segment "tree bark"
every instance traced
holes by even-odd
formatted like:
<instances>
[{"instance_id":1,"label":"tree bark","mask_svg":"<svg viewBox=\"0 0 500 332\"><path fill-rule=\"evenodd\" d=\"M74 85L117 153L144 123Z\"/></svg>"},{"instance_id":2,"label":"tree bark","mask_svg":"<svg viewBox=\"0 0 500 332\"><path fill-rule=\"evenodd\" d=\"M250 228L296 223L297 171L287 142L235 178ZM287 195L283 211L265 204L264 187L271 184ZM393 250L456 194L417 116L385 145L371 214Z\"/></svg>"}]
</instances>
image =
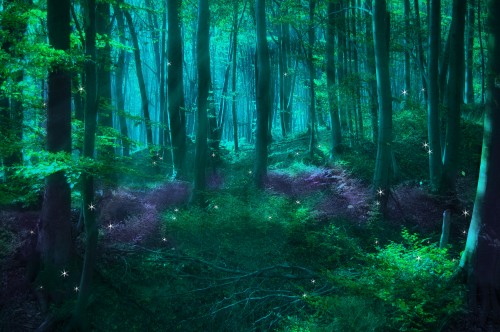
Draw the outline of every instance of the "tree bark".
<instances>
[{"instance_id":1,"label":"tree bark","mask_svg":"<svg viewBox=\"0 0 500 332\"><path fill-rule=\"evenodd\" d=\"M258 188L263 188L265 180L267 176L268 142L268 119L270 104L270 65L269 52L266 33L265 0L256 0L255 6L256 20L257 47L256 80L257 114L256 143L256 154L254 178L255 184Z\"/></svg>"},{"instance_id":2,"label":"tree bark","mask_svg":"<svg viewBox=\"0 0 500 332\"><path fill-rule=\"evenodd\" d=\"M373 184L375 193L380 203L382 213L386 214L387 203L389 194L390 186L391 151L392 147L392 101L391 86L389 72L389 41L390 19L385 0L374 0L373 5L373 26L375 57L377 77L377 84L379 111L379 128L376 163Z\"/></svg>"},{"instance_id":3,"label":"tree bark","mask_svg":"<svg viewBox=\"0 0 500 332\"><path fill-rule=\"evenodd\" d=\"M411 77L410 48L410 0L404 0L404 11L405 25L404 44L405 48L404 53L404 63L405 85L404 90L409 94L411 90Z\"/></svg>"},{"instance_id":4,"label":"tree bark","mask_svg":"<svg viewBox=\"0 0 500 332\"><path fill-rule=\"evenodd\" d=\"M310 96L309 113L309 121L308 125L310 132L309 149L310 159L313 160L314 156L314 152L316 148L316 139L315 135L316 131L316 123L315 90L315 69L313 61L313 51L316 38L315 34L314 21L314 14L316 2L315 0L309 0L309 12L308 35L308 43L307 56L309 75L310 86L309 92Z\"/></svg>"},{"instance_id":5,"label":"tree bark","mask_svg":"<svg viewBox=\"0 0 500 332\"><path fill-rule=\"evenodd\" d=\"M167 0L168 24L167 55L168 62L167 67L168 110L169 114L172 151L172 155L174 166L173 173L174 177L183 177L185 172L186 140L186 128L183 77L183 52L179 13L182 1L180 0Z\"/></svg>"},{"instance_id":6,"label":"tree bark","mask_svg":"<svg viewBox=\"0 0 500 332\"><path fill-rule=\"evenodd\" d=\"M64 172L60 171L52 174L46 178L44 200L40 220L37 250L41 253L42 263L47 270L54 269L54 272L65 267L69 263L72 246L71 235L71 193ZM50 71L48 77L47 133L46 150L52 153L64 152L70 155L71 151L71 76L68 70L62 66L53 66ZM47 0L47 19L49 42L54 49L66 51L70 50L70 0Z\"/></svg>"},{"instance_id":7,"label":"tree bark","mask_svg":"<svg viewBox=\"0 0 500 332\"><path fill-rule=\"evenodd\" d=\"M198 21L197 44L197 60L198 82L198 94L196 138L195 170L193 199L198 203L204 204L203 194L206 184L205 176L206 172L207 150L207 138L208 130L207 111L209 104L208 99L211 82L210 63L210 56L209 35L210 25L209 21L210 17L209 6L208 0L198 0Z\"/></svg>"},{"instance_id":8,"label":"tree bark","mask_svg":"<svg viewBox=\"0 0 500 332\"><path fill-rule=\"evenodd\" d=\"M130 153L130 144L128 136L128 131L125 111L124 88L123 84L124 82L124 74L126 70L125 65L126 65L125 56L126 53L124 49L120 49L118 55L115 71L115 87L116 103L120 128L122 147L122 153L124 157L129 157ZM114 6L115 15L117 22L120 44L126 45L124 20L122 11L117 8L117 5Z\"/></svg>"},{"instance_id":9,"label":"tree bark","mask_svg":"<svg viewBox=\"0 0 500 332\"><path fill-rule=\"evenodd\" d=\"M442 168L439 126L439 98L438 67L441 27L441 0L431 0L430 34L429 39L429 54L428 85L429 89L428 98L428 133L429 149L428 147L429 162L430 180L431 190L435 192L439 191Z\"/></svg>"},{"instance_id":10,"label":"tree bark","mask_svg":"<svg viewBox=\"0 0 500 332\"><path fill-rule=\"evenodd\" d=\"M445 140L443 169L441 183L441 191L445 192L456 193L456 178L458 170L460 142L460 124L461 110L463 102L464 76L464 69L465 65L464 52L451 51L450 54L449 73L448 94L448 102L446 136ZM450 34L450 50L464 50L464 34L466 7L465 1L459 0L454 0L453 5L453 19L456 23L452 23L453 30Z\"/></svg>"},{"instance_id":11,"label":"tree bark","mask_svg":"<svg viewBox=\"0 0 500 332\"><path fill-rule=\"evenodd\" d=\"M86 170L82 177L82 184L83 212L85 228L85 250L83 266L74 316L74 323L81 329L88 330L87 308L91 292L91 288L93 273L97 258L97 239L98 233L96 221L94 195L94 177L91 170ZM99 103L97 92L96 55L96 5L95 0L87 0L85 7L85 43L87 60L85 64L86 90L84 136L83 156L93 160L95 148L95 137L97 122L97 111Z\"/></svg>"},{"instance_id":12,"label":"tree bark","mask_svg":"<svg viewBox=\"0 0 500 332\"><path fill-rule=\"evenodd\" d=\"M327 70L327 78L328 98L330 111L330 115L332 127L332 151L331 155L334 157L341 152L342 137L341 130L338 106L338 101L335 78L335 56L334 58L335 50L335 18L336 4L331 1L328 5L328 20L326 44Z\"/></svg>"},{"instance_id":13,"label":"tree bark","mask_svg":"<svg viewBox=\"0 0 500 332\"><path fill-rule=\"evenodd\" d=\"M366 45L367 61L366 65L368 69L370 75L368 81L369 105L370 109L370 113L372 132L372 142L377 144L378 140L378 99L377 86L376 75L375 56L373 44L373 34L372 19L368 18L366 21ZM366 4L367 10L371 11L371 7L367 7L370 1L367 1Z\"/></svg>"}]
</instances>

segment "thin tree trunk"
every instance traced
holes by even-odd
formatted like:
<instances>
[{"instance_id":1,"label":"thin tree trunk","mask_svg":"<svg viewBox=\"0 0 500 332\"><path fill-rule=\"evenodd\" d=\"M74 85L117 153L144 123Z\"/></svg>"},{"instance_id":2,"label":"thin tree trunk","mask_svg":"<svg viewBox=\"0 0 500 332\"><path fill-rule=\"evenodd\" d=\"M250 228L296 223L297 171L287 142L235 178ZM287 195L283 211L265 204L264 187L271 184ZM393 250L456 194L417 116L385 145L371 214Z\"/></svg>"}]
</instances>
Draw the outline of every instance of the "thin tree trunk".
<instances>
[{"instance_id":1,"label":"thin tree trunk","mask_svg":"<svg viewBox=\"0 0 500 332\"><path fill-rule=\"evenodd\" d=\"M467 104L474 104L474 94L473 77L474 61L473 57L474 45L474 36L475 28L474 30L475 18L475 0L468 0L467 21L466 46L466 69L465 76L466 74L465 85L465 100Z\"/></svg>"},{"instance_id":2,"label":"thin tree trunk","mask_svg":"<svg viewBox=\"0 0 500 332\"><path fill-rule=\"evenodd\" d=\"M313 61L313 51L315 40L314 18L314 14L316 2L315 0L310 0L309 5L309 15L308 38L308 56L307 54L308 62L310 88L309 92L310 94L309 117L309 124L308 124L310 132L309 151L310 157L312 161L314 157L314 152L316 148L316 139L315 135L316 129L316 119L315 96L315 69Z\"/></svg>"},{"instance_id":3,"label":"thin tree trunk","mask_svg":"<svg viewBox=\"0 0 500 332\"><path fill-rule=\"evenodd\" d=\"M426 69L426 64L423 47L421 28L421 23L419 5L419 0L414 0L415 14L416 20L417 36L418 58L419 65L421 77L422 85L421 91L423 92L424 100L427 105L428 102L428 81L425 69ZM430 0L426 2L429 3Z\"/></svg>"},{"instance_id":4,"label":"thin tree trunk","mask_svg":"<svg viewBox=\"0 0 500 332\"><path fill-rule=\"evenodd\" d=\"M404 53L404 57L405 85L404 89L408 94L411 90L411 74L410 51L410 0L404 0L404 6L405 28L404 42L405 48Z\"/></svg>"},{"instance_id":5,"label":"thin tree trunk","mask_svg":"<svg viewBox=\"0 0 500 332\"><path fill-rule=\"evenodd\" d=\"M478 21L478 35L480 47L481 61L481 102L484 106L485 102L485 81L486 77L485 64L485 58L483 42L482 33L482 26L481 5L481 1L479 0L477 1Z\"/></svg>"}]
</instances>

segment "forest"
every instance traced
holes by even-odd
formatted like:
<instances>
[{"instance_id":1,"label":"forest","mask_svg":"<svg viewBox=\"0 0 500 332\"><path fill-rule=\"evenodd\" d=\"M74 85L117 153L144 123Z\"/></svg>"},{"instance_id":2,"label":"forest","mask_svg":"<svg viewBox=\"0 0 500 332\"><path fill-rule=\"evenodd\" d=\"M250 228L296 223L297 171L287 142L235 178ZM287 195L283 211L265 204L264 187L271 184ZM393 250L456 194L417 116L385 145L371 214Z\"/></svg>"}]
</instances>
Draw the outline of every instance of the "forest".
<instances>
[{"instance_id":1,"label":"forest","mask_svg":"<svg viewBox=\"0 0 500 332\"><path fill-rule=\"evenodd\" d=\"M0 0L0 331L269 331L288 332L345 331L500 331L500 23L500 0Z\"/></svg>"}]
</instances>

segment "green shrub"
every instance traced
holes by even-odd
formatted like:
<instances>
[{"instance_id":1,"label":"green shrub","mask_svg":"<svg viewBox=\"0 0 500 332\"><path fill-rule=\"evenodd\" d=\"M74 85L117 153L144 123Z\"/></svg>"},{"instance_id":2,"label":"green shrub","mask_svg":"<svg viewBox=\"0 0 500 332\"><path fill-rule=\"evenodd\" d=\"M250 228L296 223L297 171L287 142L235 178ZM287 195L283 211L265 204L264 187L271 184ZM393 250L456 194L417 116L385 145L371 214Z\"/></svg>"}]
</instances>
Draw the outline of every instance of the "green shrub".
<instances>
[{"instance_id":1,"label":"green shrub","mask_svg":"<svg viewBox=\"0 0 500 332\"><path fill-rule=\"evenodd\" d=\"M457 262L448 257L446 249L440 249L433 244L427 244L427 239L422 240L405 230L402 233L403 243L391 243L377 252L368 256L369 263L362 273L354 279L336 275L331 275L335 281L358 293L381 300L385 305L388 311L389 327L401 331L436 331L444 326L447 318L461 311L463 307L463 287L451 281Z\"/></svg>"}]
</instances>

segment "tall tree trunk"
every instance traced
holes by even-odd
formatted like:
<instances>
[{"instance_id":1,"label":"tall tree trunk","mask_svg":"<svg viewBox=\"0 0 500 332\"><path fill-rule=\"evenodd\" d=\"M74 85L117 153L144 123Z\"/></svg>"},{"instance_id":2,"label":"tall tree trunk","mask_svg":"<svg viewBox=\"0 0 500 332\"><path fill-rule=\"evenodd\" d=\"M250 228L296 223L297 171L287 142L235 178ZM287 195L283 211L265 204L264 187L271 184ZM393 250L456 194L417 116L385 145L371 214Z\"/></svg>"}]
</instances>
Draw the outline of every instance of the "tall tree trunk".
<instances>
[{"instance_id":1,"label":"tall tree trunk","mask_svg":"<svg viewBox=\"0 0 500 332\"><path fill-rule=\"evenodd\" d=\"M142 115L144 116L146 131L146 142L148 146L148 149L151 149L153 144L152 130L151 119L149 111L149 103L147 94L146 90L146 86L142 69L142 64L140 52L140 47L138 38L133 22L130 12L126 10L122 10L123 14L127 23L132 40L134 48L134 57L136 66L136 72L138 80L141 98L141 103Z\"/></svg>"},{"instance_id":2,"label":"tall tree trunk","mask_svg":"<svg viewBox=\"0 0 500 332\"><path fill-rule=\"evenodd\" d=\"M428 131L429 149L428 147L429 162L430 180L431 190L435 192L439 190L442 169L439 118L439 99L438 68L441 28L441 0L431 0L430 34L429 39L429 54L428 85L429 89L428 98Z\"/></svg>"},{"instance_id":3,"label":"tall tree trunk","mask_svg":"<svg viewBox=\"0 0 500 332\"><path fill-rule=\"evenodd\" d=\"M346 54L346 35L345 18L345 14L343 11L344 6L343 5L342 0L337 2L337 12L339 12L338 16L337 27L337 40L338 44L337 57L337 80L340 88L343 85L345 77L346 71L345 60L347 56ZM351 134L350 129L348 125L347 106L343 101L339 93L339 110L341 126L342 132L349 134L349 140Z\"/></svg>"},{"instance_id":4,"label":"tall tree trunk","mask_svg":"<svg viewBox=\"0 0 500 332\"><path fill-rule=\"evenodd\" d=\"M486 77L485 66L485 57L483 44L482 31L482 26L481 5L481 1L479 0L477 1L478 23L478 36L480 48L481 62L481 102L484 106L485 102L485 81Z\"/></svg>"},{"instance_id":5,"label":"tall tree trunk","mask_svg":"<svg viewBox=\"0 0 500 332\"><path fill-rule=\"evenodd\" d=\"M404 13L405 23L404 44L405 48L404 53L404 64L405 84L404 91L410 94L411 88L411 72L410 53L411 49L410 48L410 0L404 0Z\"/></svg>"},{"instance_id":6,"label":"tall tree trunk","mask_svg":"<svg viewBox=\"0 0 500 332\"><path fill-rule=\"evenodd\" d=\"M54 279L59 276L59 271L67 267L70 260L70 255L72 247L71 232L71 195L70 188L63 171L59 171L46 177L44 199L40 219L37 249L41 254L43 266L48 273L50 278ZM71 75L64 66L52 66L48 76L47 134L46 148L48 152L54 153L63 152L71 154ZM49 43L56 50L70 51L70 0L47 0L47 20Z\"/></svg>"},{"instance_id":7,"label":"tall tree trunk","mask_svg":"<svg viewBox=\"0 0 500 332\"><path fill-rule=\"evenodd\" d=\"M358 0L353 0L353 7L357 9L352 10L352 38L351 42L353 47L352 48L352 54L354 65L354 69L355 75L359 75L360 72L359 67L359 63L357 38L357 30L358 18L357 13L358 9L355 7L357 7ZM354 86L355 92L355 105L357 120L357 124L356 137L359 142L359 137L364 138L364 126L362 110L361 97L361 80L357 79Z\"/></svg>"},{"instance_id":8,"label":"tall tree trunk","mask_svg":"<svg viewBox=\"0 0 500 332\"><path fill-rule=\"evenodd\" d=\"M377 86L376 75L375 56L373 42L373 32L372 19L366 19L366 36L367 40L366 44L367 62L366 64L370 75L369 77L368 86L370 114L372 130L372 142L377 144L378 140L378 99ZM366 4L367 10L371 11L371 7L368 7L368 4L372 2L367 0Z\"/></svg>"},{"instance_id":9,"label":"tall tree trunk","mask_svg":"<svg viewBox=\"0 0 500 332\"><path fill-rule=\"evenodd\" d=\"M162 104L161 97L162 93L161 88L161 77L162 73L161 64L161 57L160 50L161 52L160 35L160 29L158 21L158 12L165 13L161 8L155 8L151 0L147 0L146 5L151 9L155 9L155 11L148 11L148 22L151 27L151 41L153 49L153 53L155 66L155 73L156 87L158 88L156 96L158 102L155 107L154 113L159 115L158 123L162 125L162 116L158 109L158 104ZM158 144L159 146L163 145L163 142L159 143L162 139L162 130L161 126L157 126L158 130ZM159 151L157 151L157 156L159 155ZM163 33L165 32L163 29Z\"/></svg>"},{"instance_id":10,"label":"tall tree trunk","mask_svg":"<svg viewBox=\"0 0 500 332\"><path fill-rule=\"evenodd\" d=\"M488 83L489 95L484 122L484 131L479 179L472 218L468 233L466 245L460 261L460 267L467 275L468 279L470 300L469 305L471 310L479 310L483 327L487 319L496 320L500 314L500 306L498 294L500 293L500 247L498 243L500 231L500 172L497 171L500 167L500 86L497 81L500 76L500 26L496 21L500 15L500 2L493 0L489 0L489 10L488 25L490 33L488 48Z\"/></svg>"},{"instance_id":11,"label":"tall tree trunk","mask_svg":"<svg viewBox=\"0 0 500 332\"><path fill-rule=\"evenodd\" d=\"M335 45L334 47L335 39L335 25L336 23L335 18L336 4L331 1L328 5L328 21L326 42L327 72L328 102L329 100L330 115L332 127L332 150L331 155L335 158L341 151L342 136L339 116L337 90L335 79Z\"/></svg>"},{"instance_id":12,"label":"tall tree trunk","mask_svg":"<svg viewBox=\"0 0 500 332\"><path fill-rule=\"evenodd\" d=\"M238 152L238 119L236 105L236 93L237 77L236 73L237 65L237 53L238 33L242 18L245 11L246 7L248 1L246 0L239 21L238 20L238 10L239 6L237 1L234 2L233 25L233 40L232 63L232 110L233 130L233 134L234 148L235 152Z\"/></svg>"},{"instance_id":13,"label":"tall tree trunk","mask_svg":"<svg viewBox=\"0 0 500 332\"><path fill-rule=\"evenodd\" d=\"M88 330L87 308L89 299L91 294L91 287L93 272L96 263L97 255L97 239L98 233L96 221L94 194L94 177L91 170L86 170L82 177L82 184L83 212L85 228L85 249L84 260L77 301L74 316L74 322L80 330ZM94 155L95 147L95 137L97 121L97 111L99 103L97 93L96 56L96 5L95 0L87 0L84 7L85 11L85 43L87 60L85 64L86 90L84 136L83 156L92 159Z\"/></svg>"},{"instance_id":14,"label":"tall tree trunk","mask_svg":"<svg viewBox=\"0 0 500 332\"><path fill-rule=\"evenodd\" d=\"M285 130L287 134L291 133L292 129L292 115L291 113L292 109L291 105L292 97L293 92L291 92L295 81L295 74L292 81L289 71L291 64L290 27L289 23L284 23L282 28L283 32L283 58L284 74L283 72L284 79L283 102L284 106L283 111L284 116Z\"/></svg>"},{"instance_id":15,"label":"tall tree trunk","mask_svg":"<svg viewBox=\"0 0 500 332\"><path fill-rule=\"evenodd\" d=\"M266 33L265 0L256 0L255 4L256 22L257 48L256 78L257 116L256 141L256 153L254 178L257 188L263 188L265 180L267 176L268 144L268 117L270 105L270 65L269 52Z\"/></svg>"},{"instance_id":16,"label":"tall tree trunk","mask_svg":"<svg viewBox=\"0 0 500 332\"><path fill-rule=\"evenodd\" d=\"M112 65L110 40L111 34L110 3L100 2L96 6L97 11L96 22L96 32L104 38L105 46L97 50L97 57L98 71L97 82L98 90L97 95L99 96L98 113L99 126L111 128L113 127L113 121L111 85L111 69ZM103 151L105 159L109 161L114 158L114 149L111 144L106 146Z\"/></svg>"},{"instance_id":17,"label":"tall tree trunk","mask_svg":"<svg viewBox=\"0 0 500 332\"><path fill-rule=\"evenodd\" d=\"M128 137L128 131L124 106L125 106L124 93L124 75L126 70L125 65L125 50L120 48L115 71L115 87L116 103L120 127L122 146L122 153L124 157L129 157L130 153L130 143ZM124 22L123 13L117 7L115 4L114 8L119 34L119 39L121 44L126 45Z\"/></svg>"},{"instance_id":18,"label":"tall tree trunk","mask_svg":"<svg viewBox=\"0 0 500 332\"><path fill-rule=\"evenodd\" d=\"M210 17L209 6L208 0L198 0L198 21L197 44L197 60L198 82L198 103L196 135L195 175L194 180L194 188L193 199L199 203L204 204L203 193L205 189L206 183L205 177L207 156L207 137L208 131L207 110L209 106L208 96L211 84L209 35L210 25L209 21Z\"/></svg>"},{"instance_id":19,"label":"tall tree trunk","mask_svg":"<svg viewBox=\"0 0 500 332\"><path fill-rule=\"evenodd\" d=\"M174 177L183 177L185 172L186 140L185 105L184 101L183 70L183 52L179 13L182 1L180 0L167 0L168 24L167 55L168 62L167 67L168 110L169 114L172 152L174 166L173 173Z\"/></svg>"},{"instance_id":20,"label":"tall tree trunk","mask_svg":"<svg viewBox=\"0 0 500 332\"><path fill-rule=\"evenodd\" d=\"M392 147L392 99L391 86L389 72L389 44L390 18L385 0L374 0L373 5L373 28L375 57L377 77L377 84L379 111L379 130L377 148L377 154L373 184L374 190L380 203L382 213L386 214L387 203L389 194L390 186L391 151Z\"/></svg>"},{"instance_id":21,"label":"tall tree trunk","mask_svg":"<svg viewBox=\"0 0 500 332\"><path fill-rule=\"evenodd\" d=\"M466 74L465 83L465 100L467 104L473 104L474 102L473 72L474 66L473 52L474 48L474 36L475 28L474 30L475 18L475 0L468 0L467 19L466 44L466 65L465 76Z\"/></svg>"},{"instance_id":22,"label":"tall tree trunk","mask_svg":"<svg viewBox=\"0 0 500 332\"><path fill-rule=\"evenodd\" d=\"M307 53L310 87L309 94L310 94L309 117L309 124L308 124L310 132L309 151L310 157L312 161L314 157L314 152L316 148L316 139L315 135L316 131L316 124L315 91L315 69L313 61L313 52L316 36L315 37L314 18L314 14L316 2L315 0L309 0L309 12L308 35L308 48Z\"/></svg>"},{"instance_id":23,"label":"tall tree trunk","mask_svg":"<svg viewBox=\"0 0 500 332\"><path fill-rule=\"evenodd\" d=\"M460 124L461 110L463 102L464 74L465 61L463 52L450 52L448 95L448 102L446 135L443 161L443 167L441 187L441 191L455 193L456 189L456 183L457 169L459 162L460 134ZM456 23L452 23L453 30L450 34L450 50L464 50L464 34L466 7L465 1L459 0L454 0L452 19Z\"/></svg>"},{"instance_id":24,"label":"tall tree trunk","mask_svg":"<svg viewBox=\"0 0 500 332\"><path fill-rule=\"evenodd\" d=\"M160 121L159 140L159 144L164 151L166 146L169 142L168 127L168 119L166 99L166 65L167 61L166 54L166 42L167 30L166 32L167 24L167 12L165 7L162 17L161 47L160 68L159 99L160 97Z\"/></svg>"}]
</instances>

